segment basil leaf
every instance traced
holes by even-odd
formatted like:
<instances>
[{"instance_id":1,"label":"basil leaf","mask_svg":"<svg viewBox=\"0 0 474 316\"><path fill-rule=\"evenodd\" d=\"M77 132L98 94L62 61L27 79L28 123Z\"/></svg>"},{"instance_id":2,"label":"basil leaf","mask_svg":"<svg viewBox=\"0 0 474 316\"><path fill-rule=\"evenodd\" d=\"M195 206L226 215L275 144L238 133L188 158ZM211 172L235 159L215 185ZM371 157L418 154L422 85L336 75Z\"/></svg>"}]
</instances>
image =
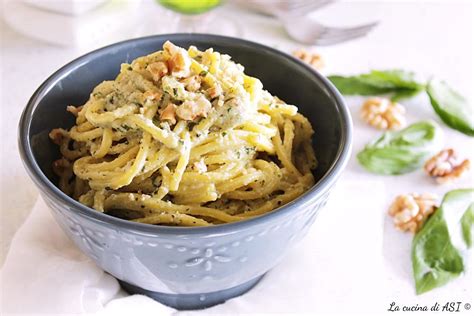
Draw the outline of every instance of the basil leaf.
<instances>
[{"instance_id":1,"label":"basil leaf","mask_svg":"<svg viewBox=\"0 0 474 316\"><path fill-rule=\"evenodd\" d=\"M474 111L473 106L469 104L465 98L448 86L445 82L433 79L428 83L427 90L432 106L441 119L449 126L470 136L474 136Z\"/></svg>"},{"instance_id":2,"label":"basil leaf","mask_svg":"<svg viewBox=\"0 0 474 316\"><path fill-rule=\"evenodd\" d=\"M360 77L365 83L380 87L390 88L394 90L402 89L413 90L422 90L424 87L424 85L420 83L415 79L415 75L413 72L409 72L395 69L396 70L387 70L383 71L377 70L373 70L367 74L360 75Z\"/></svg>"},{"instance_id":3,"label":"basil leaf","mask_svg":"<svg viewBox=\"0 0 474 316\"><path fill-rule=\"evenodd\" d=\"M383 71L377 70L372 70L370 73L346 77L334 75L327 77L338 89L343 95L380 95L393 93L396 100L407 97L412 97L424 89L424 85L416 81L414 73L401 70L387 70Z\"/></svg>"},{"instance_id":4,"label":"basil leaf","mask_svg":"<svg viewBox=\"0 0 474 316\"><path fill-rule=\"evenodd\" d=\"M395 91L391 97L390 96L391 101L396 102L403 99L408 99L413 97L420 93L423 90L404 89L403 89Z\"/></svg>"},{"instance_id":5,"label":"basil leaf","mask_svg":"<svg viewBox=\"0 0 474 316\"><path fill-rule=\"evenodd\" d=\"M461 223L463 238L467 246L470 247L472 246L472 233L471 229L474 224L474 204L473 203L465 213L461 219Z\"/></svg>"},{"instance_id":6,"label":"basil leaf","mask_svg":"<svg viewBox=\"0 0 474 316\"><path fill-rule=\"evenodd\" d=\"M429 121L422 121L413 124L402 130L395 132L386 132L378 139L366 145L364 149L358 153L357 158L360 164L368 170L375 173L384 174L403 174L414 170L420 166L428 156L440 149L441 145L442 132L436 123Z\"/></svg>"},{"instance_id":7,"label":"basil leaf","mask_svg":"<svg viewBox=\"0 0 474 316\"><path fill-rule=\"evenodd\" d=\"M347 95L362 95L367 96L385 94L390 92L392 90L389 88L383 88L366 83L357 76L353 77L346 77L334 75L327 77L336 87L342 94Z\"/></svg>"},{"instance_id":8,"label":"basil leaf","mask_svg":"<svg viewBox=\"0 0 474 316\"><path fill-rule=\"evenodd\" d=\"M464 270L464 262L463 253L465 249L470 247L470 243L466 241L466 233L471 234L472 224L472 215L474 204L474 189L461 189L448 192L444 197L441 205L435 213L430 217L422 228L415 236L412 245L412 263L417 295L423 293L444 285L461 274ZM464 240L465 245L461 244ZM455 238L464 236L464 238ZM466 218L466 214L470 214Z\"/></svg>"}]
</instances>

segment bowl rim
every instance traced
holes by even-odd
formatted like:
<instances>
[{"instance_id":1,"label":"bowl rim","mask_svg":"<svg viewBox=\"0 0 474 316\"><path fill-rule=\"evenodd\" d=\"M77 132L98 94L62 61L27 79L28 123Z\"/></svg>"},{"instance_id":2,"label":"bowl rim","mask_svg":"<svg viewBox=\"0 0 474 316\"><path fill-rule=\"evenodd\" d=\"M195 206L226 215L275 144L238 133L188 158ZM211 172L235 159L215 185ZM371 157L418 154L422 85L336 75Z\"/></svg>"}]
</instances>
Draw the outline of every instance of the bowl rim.
<instances>
[{"instance_id":1,"label":"bowl rim","mask_svg":"<svg viewBox=\"0 0 474 316\"><path fill-rule=\"evenodd\" d=\"M127 231L142 234L185 235L232 233L253 226L259 225L286 215L295 208L303 206L325 194L340 176L350 157L352 146L352 121L350 113L341 95L331 82L312 67L286 53L265 45L242 39L217 35L194 33L173 33L148 36L131 39L119 42L96 49L73 60L60 68L47 78L34 92L23 111L19 122L18 143L21 159L30 176L41 192L73 209L75 213L97 223L118 227ZM303 68L317 78L329 92L331 98L335 100L336 110L340 113L341 139L336 155L336 159L330 165L327 172L308 190L292 201L270 212L251 218L240 221L210 226L197 227L163 226L139 223L114 217L94 210L84 205L65 194L53 183L44 174L34 158L29 133L33 114L39 102L59 80L64 78L72 71L98 54L132 45L136 46L146 42L154 41L194 39L201 41L217 41L223 44L229 43L263 50L271 54L286 58L298 66Z\"/></svg>"}]
</instances>

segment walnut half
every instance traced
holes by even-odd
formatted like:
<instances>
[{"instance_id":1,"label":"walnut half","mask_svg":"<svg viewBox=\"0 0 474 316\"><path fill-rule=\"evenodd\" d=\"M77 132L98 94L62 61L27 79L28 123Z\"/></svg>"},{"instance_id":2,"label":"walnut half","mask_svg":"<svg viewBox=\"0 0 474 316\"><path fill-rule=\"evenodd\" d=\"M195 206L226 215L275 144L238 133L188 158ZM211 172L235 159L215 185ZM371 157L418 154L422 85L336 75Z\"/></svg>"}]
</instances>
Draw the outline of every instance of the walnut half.
<instances>
[{"instance_id":1,"label":"walnut half","mask_svg":"<svg viewBox=\"0 0 474 316\"><path fill-rule=\"evenodd\" d=\"M393 217L395 227L402 231L408 231L415 233L419 230L427 219L437 208L437 196L430 194L421 194L414 193L410 194L398 195L388 210L389 215Z\"/></svg>"},{"instance_id":2,"label":"walnut half","mask_svg":"<svg viewBox=\"0 0 474 316\"><path fill-rule=\"evenodd\" d=\"M406 125L405 112L405 108L401 105L386 98L370 98L362 105L361 112L361 117L369 124L379 129L383 129L384 130L389 129L391 130L396 129L400 129Z\"/></svg>"},{"instance_id":3,"label":"walnut half","mask_svg":"<svg viewBox=\"0 0 474 316\"><path fill-rule=\"evenodd\" d=\"M434 178L439 183L444 183L452 181L462 176L465 172L469 170L470 166L470 161L467 159L460 161L457 156L453 149L449 148L441 151L437 154L431 158L425 163L424 168L427 174Z\"/></svg>"},{"instance_id":4,"label":"walnut half","mask_svg":"<svg viewBox=\"0 0 474 316\"><path fill-rule=\"evenodd\" d=\"M320 70L324 67L324 63L322 58L320 54L314 52L310 52L307 50L302 48L292 52L293 56L307 63L312 66L316 69Z\"/></svg>"}]
</instances>

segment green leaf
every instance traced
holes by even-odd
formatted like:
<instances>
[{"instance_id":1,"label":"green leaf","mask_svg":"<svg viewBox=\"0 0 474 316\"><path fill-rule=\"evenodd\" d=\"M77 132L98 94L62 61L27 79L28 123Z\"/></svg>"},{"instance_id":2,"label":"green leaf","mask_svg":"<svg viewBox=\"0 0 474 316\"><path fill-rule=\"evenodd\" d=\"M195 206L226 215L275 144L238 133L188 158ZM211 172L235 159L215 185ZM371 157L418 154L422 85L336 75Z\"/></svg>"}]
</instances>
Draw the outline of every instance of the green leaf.
<instances>
[{"instance_id":1,"label":"green leaf","mask_svg":"<svg viewBox=\"0 0 474 316\"><path fill-rule=\"evenodd\" d=\"M379 87L390 88L394 90L402 89L413 90L420 90L424 88L424 85L420 83L415 79L415 75L413 72L409 72L395 69L396 70L387 70L383 71L377 70L373 70L367 74L360 75L361 80L368 84Z\"/></svg>"},{"instance_id":2,"label":"green leaf","mask_svg":"<svg viewBox=\"0 0 474 316\"><path fill-rule=\"evenodd\" d=\"M391 93L394 95L392 99L398 100L402 98L412 97L424 89L424 85L416 81L414 73L401 70L372 70L370 73L346 77L334 75L327 77L338 89L343 95L364 95L368 96L383 95Z\"/></svg>"},{"instance_id":3,"label":"green leaf","mask_svg":"<svg viewBox=\"0 0 474 316\"><path fill-rule=\"evenodd\" d=\"M369 171L380 174L389 174L389 175L406 173L414 170L420 166L428 156L440 149L441 145L442 132L436 123L429 121L421 121L411 125L401 131L393 132L385 132L381 137L366 145L364 149L358 153L357 158L360 164Z\"/></svg>"},{"instance_id":4,"label":"green leaf","mask_svg":"<svg viewBox=\"0 0 474 316\"><path fill-rule=\"evenodd\" d=\"M474 204L471 204L469 208L465 213L461 219L461 223L463 238L468 247L472 247L472 228L474 224Z\"/></svg>"},{"instance_id":5,"label":"green leaf","mask_svg":"<svg viewBox=\"0 0 474 316\"><path fill-rule=\"evenodd\" d=\"M465 251L470 245L465 238L467 232L471 235L472 223L472 211L474 203L474 189L461 189L448 192L444 197L441 205L438 209L426 222L420 231L415 235L412 245L412 263L417 295L423 293L444 285L461 274L464 270L464 260L463 256ZM459 236L464 236L464 238L455 238ZM466 220L467 217L471 218Z\"/></svg>"},{"instance_id":6,"label":"green leaf","mask_svg":"<svg viewBox=\"0 0 474 316\"><path fill-rule=\"evenodd\" d=\"M392 90L388 88L381 88L364 82L357 77L346 77L334 75L335 76L329 76L328 78L337 88L342 94L347 95L365 95L363 96L377 95L389 93Z\"/></svg>"},{"instance_id":7,"label":"green leaf","mask_svg":"<svg viewBox=\"0 0 474 316\"><path fill-rule=\"evenodd\" d=\"M403 99L408 99L413 97L420 93L422 90L405 89L401 89L393 93L394 94L390 97L391 101L396 102Z\"/></svg>"},{"instance_id":8,"label":"green leaf","mask_svg":"<svg viewBox=\"0 0 474 316\"><path fill-rule=\"evenodd\" d=\"M468 103L466 99L447 85L445 82L433 79L428 83L427 90L432 106L441 119L450 127L471 136L474 136L474 110L472 105Z\"/></svg>"}]
</instances>

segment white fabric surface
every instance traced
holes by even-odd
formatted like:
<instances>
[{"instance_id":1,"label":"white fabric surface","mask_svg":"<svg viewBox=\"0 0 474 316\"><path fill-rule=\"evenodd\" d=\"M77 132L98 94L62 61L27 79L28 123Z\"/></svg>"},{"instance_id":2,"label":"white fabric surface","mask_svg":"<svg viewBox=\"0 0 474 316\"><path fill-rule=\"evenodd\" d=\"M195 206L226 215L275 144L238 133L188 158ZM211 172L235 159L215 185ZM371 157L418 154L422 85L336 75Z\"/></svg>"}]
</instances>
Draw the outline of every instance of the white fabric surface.
<instances>
[{"instance_id":1,"label":"white fabric surface","mask_svg":"<svg viewBox=\"0 0 474 316\"><path fill-rule=\"evenodd\" d=\"M267 312L325 311L363 313L374 309L380 316L393 301L400 305L432 305L436 302L459 301L473 303L473 261L466 263L470 269L466 274L443 287L419 296L415 295L411 272L410 246L412 236L395 231L391 219L385 213L394 195L410 192L431 192L441 196L451 189L474 186L474 170L454 184L440 186L427 177L421 170L398 177L371 175L362 169L353 155L338 190L305 239L291 251L283 262L247 295L200 313L234 313L246 311ZM320 22L336 26L359 24L378 19L382 23L368 37L339 45L316 48L326 61L325 74L345 74L365 72L371 69L401 68L414 71L428 78L433 75L444 79L474 102L473 41L473 4L470 0L410 1L343 0L311 14ZM0 114L3 139L0 161L0 266L4 260L11 240L20 225L33 208L38 192L24 170L17 151L17 125L22 108L37 87L54 71L71 60L110 41L79 49L53 47L21 36L0 20L0 69ZM3 275L0 313L12 310L54 314L59 310L82 311L84 299L100 281L103 275L66 240L39 201L33 214L15 238ZM227 5L217 9L222 19L228 18L238 21L245 38L289 52L301 46L288 38L277 21ZM133 296L117 299L116 282L110 278L108 293L101 289L102 299L93 298L89 308L96 311L109 301L103 313L135 315L136 304L144 314L165 315L173 312L144 297ZM403 103L407 109L409 122L429 118L441 124L445 133L446 145L456 149L461 156L474 160L474 139L447 128L434 114L425 95ZM361 150L365 144L381 134L360 120L359 113L362 98L349 98L348 103L354 119L354 154ZM169 32L170 21L162 22L166 17L153 0L146 0L143 5L143 35ZM55 276L54 281L43 290L48 265L62 266L62 259L84 276L84 269L89 269L88 278ZM55 263L50 262L50 248L43 246L51 242L55 249L69 249L65 252L85 261L85 266L55 250ZM296 270L306 270L306 274L286 281L281 280L293 274L294 261L299 261ZM339 291L352 291L353 297L329 295ZM346 201L349 209L344 213L333 210ZM378 196L381 181L386 186L385 198ZM67 297L68 303L60 306L56 296ZM86 284L90 289L83 294L76 284ZM16 294L21 295L22 301L11 301ZM377 251L379 244L383 239L383 253ZM375 262L373 271L363 265ZM357 215L363 217L363 224L354 220ZM28 230L35 230L38 237L34 239ZM320 282L318 289L307 280ZM36 254L40 250L41 257L49 260L42 262ZM21 256L26 256L26 263L18 261ZM56 287L54 296L47 290ZM350 188L357 193L346 192L344 188ZM447 16L455 18L444 24ZM34 268L22 271L23 265ZM349 275L351 271L357 271L358 276ZM380 286L374 284L377 277ZM363 186L350 181L359 181ZM347 256L340 261L345 251Z\"/></svg>"},{"instance_id":2,"label":"white fabric surface","mask_svg":"<svg viewBox=\"0 0 474 316\"><path fill-rule=\"evenodd\" d=\"M273 270L253 289L245 295L203 311L178 313L185 315L205 312L212 314L260 313L331 312L336 305L338 312L373 309L381 311L381 307L374 304L365 308L367 301L365 291L354 291L355 284L364 284L364 287L378 288L377 296L369 299L374 302L385 302L383 289L382 248L383 209L385 190L382 181L364 180L364 187L357 181L342 181L334 190L327 205L322 211L307 236L289 252L282 263ZM141 295L129 296L120 289L117 281L99 268L70 241L55 222L43 200L39 199L30 216L15 236L1 274L2 282L2 313L33 313L63 314L99 312L104 315L140 315L144 314L169 315L175 311ZM363 190L370 189L373 199L365 203L353 203ZM372 227L373 235L359 234L366 226Z\"/></svg>"}]
</instances>

